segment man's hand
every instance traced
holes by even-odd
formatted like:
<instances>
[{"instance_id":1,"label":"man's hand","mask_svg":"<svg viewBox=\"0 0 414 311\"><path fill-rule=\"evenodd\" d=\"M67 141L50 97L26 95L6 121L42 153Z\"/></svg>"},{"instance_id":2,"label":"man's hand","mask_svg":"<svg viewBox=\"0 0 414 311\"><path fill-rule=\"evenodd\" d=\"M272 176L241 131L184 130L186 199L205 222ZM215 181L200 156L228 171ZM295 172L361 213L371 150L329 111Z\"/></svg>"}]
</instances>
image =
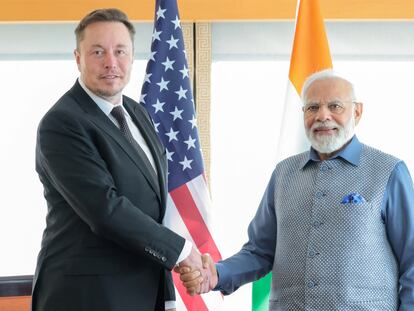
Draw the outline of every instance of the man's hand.
<instances>
[{"instance_id":1,"label":"man's hand","mask_svg":"<svg viewBox=\"0 0 414 311\"><path fill-rule=\"evenodd\" d=\"M214 262L209 254L203 254L202 257L203 269L208 277L207 281L200 278L200 271L192 271L187 267L181 267L179 270L180 274L180 278L187 290L190 295L201 294L206 293L215 288L218 282L218 277L216 269Z\"/></svg>"},{"instance_id":2,"label":"man's hand","mask_svg":"<svg viewBox=\"0 0 414 311\"><path fill-rule=\"evenodd\" d=\"M193 247L189 256L179 263L178 267L174 268L174 271L178 273L190 273L193 283L191 290L187 289L187 293L193 296L199 293L203 290L207 290L209 279L208 271L203 268L203 262L202 264L201 254Z\"/></svg>"},{"instance_id":3,"label":"man's hand","mask_svg":"<svg viewBox=\"0 0 414 311\"><path fill-rule=\"evenodd\" d=\"M204 293L208 292L215 288L217 286L218 280L218 275L214 261L208 253L202 255L203 268L207 270L209 272L207 273L209 277L207 290L204 291Z\"/></svg>"}]
</instances>

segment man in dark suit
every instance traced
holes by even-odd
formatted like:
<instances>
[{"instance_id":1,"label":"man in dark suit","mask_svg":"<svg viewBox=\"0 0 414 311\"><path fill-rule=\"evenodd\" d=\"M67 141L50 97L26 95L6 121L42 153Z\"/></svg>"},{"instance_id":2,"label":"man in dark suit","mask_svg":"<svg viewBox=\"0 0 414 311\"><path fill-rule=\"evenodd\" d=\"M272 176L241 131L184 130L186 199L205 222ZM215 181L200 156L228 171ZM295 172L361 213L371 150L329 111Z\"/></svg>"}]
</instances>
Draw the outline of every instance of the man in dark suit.
<instances>
[{"instance_id":1,"label":"man in dark suit","mask_svg":"<svg viewBox=\"0 0 414 311\"><path fill-rule=\"evenodd\" d=\"M58 100L41 121L38 130L36 153L36 169L43 185L48 207L47 219L34 280L32 311L57 311L61 310L80 311L106 310L127 311L154 311L175 309L171 269L178 264L191 267L204 275L200 256L190 243L161 224L166 209L166 155L147 113L139 104L122 94L122 90L129 81L133 58L133 42L135 30L124 13L116 9L105 9L92 12L81 20L75 31L77 42L75 56L80 75L74 86Z\"/></svg>"}]
</instances>

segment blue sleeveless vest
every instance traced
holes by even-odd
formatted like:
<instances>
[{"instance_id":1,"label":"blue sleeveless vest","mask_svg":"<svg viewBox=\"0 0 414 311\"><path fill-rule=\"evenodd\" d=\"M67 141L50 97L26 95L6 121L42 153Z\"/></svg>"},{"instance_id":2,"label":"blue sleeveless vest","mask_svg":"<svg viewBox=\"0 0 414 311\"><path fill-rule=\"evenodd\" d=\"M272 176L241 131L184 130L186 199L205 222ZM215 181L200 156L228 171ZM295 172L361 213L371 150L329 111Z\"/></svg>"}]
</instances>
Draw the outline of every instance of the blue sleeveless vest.
<instances>
[{"instance_id":1,"label":"blue sleeveless vest","mask_svg":"<svg viewBox=\"0 0 414 311\"><path fill-rule=\"evenodd\" d=\"M279 163L276 168L275 208L277 223L277 237L269 311L278 311L398 311L398 266L386 234L385 225L381 217L381 205L387 182L394 167L399 160L378 150L362 144L360 164L356 166L341 158L318 162L310 162L303 167L309 157L309 151L287 159Z\"/></svg>"}]
</instances>

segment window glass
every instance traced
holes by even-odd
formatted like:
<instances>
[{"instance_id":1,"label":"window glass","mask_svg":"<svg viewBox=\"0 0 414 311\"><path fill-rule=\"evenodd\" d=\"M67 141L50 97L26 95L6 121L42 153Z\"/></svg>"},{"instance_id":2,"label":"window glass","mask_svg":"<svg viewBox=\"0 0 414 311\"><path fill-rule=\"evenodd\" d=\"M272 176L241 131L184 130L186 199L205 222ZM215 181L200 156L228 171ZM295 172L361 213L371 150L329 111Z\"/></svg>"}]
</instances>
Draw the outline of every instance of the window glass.
<instances>
[{"instance_id":1,"label":"window glass","mask_svg":"<svg viewBox=\"0 0 414 311\"><path fill-rule=\"evenodd\" d=\"M78 76L78 71L74 60L7 60L0 62L0 84L3 90L2 107L2 115L0 125L0 140L1 144L0 161L0 194L1 198L0 211L0 234L2 253L0 257L0 276L33 274L40 245L47 209L42 186L35 171L35 148L37 127L40 120L45 113L73 84ZM140 93L146 62L135 60L131 81L125 90L125 94L137 100Z\"/></svg>"}]
</instances>

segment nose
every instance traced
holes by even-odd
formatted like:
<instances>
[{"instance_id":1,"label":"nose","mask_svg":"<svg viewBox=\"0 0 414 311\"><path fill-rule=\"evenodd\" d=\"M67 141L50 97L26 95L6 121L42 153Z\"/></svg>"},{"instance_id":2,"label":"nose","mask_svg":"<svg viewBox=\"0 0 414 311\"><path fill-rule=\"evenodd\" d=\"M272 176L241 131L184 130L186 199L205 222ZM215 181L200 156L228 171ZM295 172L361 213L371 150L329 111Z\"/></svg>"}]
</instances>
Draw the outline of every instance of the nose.
<instances>
[{"instance_id":1,"label":"nose","mask_svg":"<svg viewBox=\"0 0 414 311\"><path fill-rule=\"evenodd\" d=\"M319 121L323 122L324 121L331 120L331 111L329 110L327 105L320 105L319 109L316 115L316 120Z\"/></svg>"},{"instance_id":2,"label":"nose","mask_svg":"<svg viewBox=\"0 0 414 311\"><path fill-rule=\"evenodd\" d=\"M112 53L107 53L105 54L104 65L106 69L111 69L116 68L117 64L116 58L114 54Z\"/></svg>"}]
</instances>

